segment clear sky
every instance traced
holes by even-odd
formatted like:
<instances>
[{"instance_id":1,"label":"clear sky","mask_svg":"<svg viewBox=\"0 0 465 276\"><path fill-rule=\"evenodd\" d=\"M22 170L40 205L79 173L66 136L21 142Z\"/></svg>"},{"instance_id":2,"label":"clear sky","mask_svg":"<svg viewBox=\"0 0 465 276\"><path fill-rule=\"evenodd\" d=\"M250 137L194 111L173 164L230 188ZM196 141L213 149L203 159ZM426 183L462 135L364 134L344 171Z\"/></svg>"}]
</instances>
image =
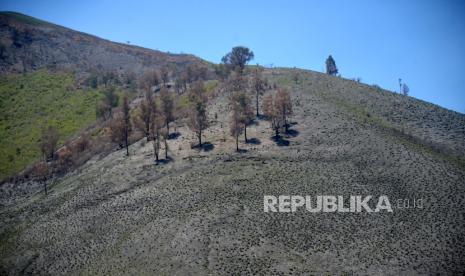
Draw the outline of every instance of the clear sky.
<instances>
[{"instance_id":1,"label":"clear sky","mask_svg":"<svg viewBox=\"0 0 465 276\"><path fill-rule=\"evenodd\" d=\"M348 78L360 77L364 83L377 84L386 89L399 91L398 79L402 78L410 86L410 95L465 114L465 0L431 0L347 1L275 1L271 0L197 1L114 1L81 0L77 1L42 1L0 0L0 9L21 12L38 18L114 41L125 42L149 48L178 53L190 53L218 64L223 55L236 45L243 45L253 49L256 58L252 63L289 67L296 67L320 71L324 70L324 62L329 54L333 56L342 76Z\"/></svg>"}]
</instances>

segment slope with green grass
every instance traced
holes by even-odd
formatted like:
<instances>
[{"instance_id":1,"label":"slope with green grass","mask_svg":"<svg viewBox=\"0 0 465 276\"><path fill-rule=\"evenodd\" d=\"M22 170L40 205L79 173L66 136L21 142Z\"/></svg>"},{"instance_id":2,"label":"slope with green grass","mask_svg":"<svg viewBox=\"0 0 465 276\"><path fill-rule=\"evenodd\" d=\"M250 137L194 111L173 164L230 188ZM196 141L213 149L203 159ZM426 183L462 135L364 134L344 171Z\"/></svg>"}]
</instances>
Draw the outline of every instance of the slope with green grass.
<instances>
[{"instance_id":1,"label":"slope with green grass","mask_svg":"<svg viewBox=\"0 0 465 276\"><path fill-rule=\"evenodd\" d=\"M95 104L101 93L97 90L75 90L74 85L74 75L66 73L50 73L44 70L22 75L5 76L0 78L0 179L13 175L23 169L33 161L40 157L39 145L42 127L50 125L56 126L59 130L61 141L72 135L78 130L90 124L95 121Z\"/></svg>"}]
</instances>

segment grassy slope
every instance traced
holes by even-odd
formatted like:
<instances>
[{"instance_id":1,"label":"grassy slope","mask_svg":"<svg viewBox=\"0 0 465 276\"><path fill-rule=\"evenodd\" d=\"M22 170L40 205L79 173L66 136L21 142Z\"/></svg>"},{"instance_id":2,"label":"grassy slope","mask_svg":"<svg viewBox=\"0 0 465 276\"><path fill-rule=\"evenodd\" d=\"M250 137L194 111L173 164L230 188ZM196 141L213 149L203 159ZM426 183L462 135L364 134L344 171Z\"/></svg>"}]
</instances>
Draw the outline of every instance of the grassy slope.
<instances>
[{"instance_id":1,"label":"grassy slope","mask_svg":"<svg viewBox=\"0 0 465 276\"><path fill-rule=\"evenodd\" d=\"M95 121L95 102L99 96L99 92L95 90L87 91L76 91L73 87L74 80L72 75L63 73L52 74L42 70L30 74L9 76L0 78L0 179L11 175L21 170L41 155L38 146L42 126L53 125L58 127L62 140L70 136L78 130L94 121Z\"/></svg>"}]
</instances>

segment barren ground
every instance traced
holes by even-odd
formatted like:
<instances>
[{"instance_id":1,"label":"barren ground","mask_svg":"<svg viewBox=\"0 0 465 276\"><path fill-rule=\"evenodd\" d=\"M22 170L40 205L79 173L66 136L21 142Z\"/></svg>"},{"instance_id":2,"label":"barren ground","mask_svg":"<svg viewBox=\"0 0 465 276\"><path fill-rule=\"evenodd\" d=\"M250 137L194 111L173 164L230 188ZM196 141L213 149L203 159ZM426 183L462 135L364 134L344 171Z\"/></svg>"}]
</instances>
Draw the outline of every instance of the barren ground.
<instances>
[{"instance_id":1,"label":"barren ground","mask_svg":"<svg viewBox=\"0 0 465 276\"><path fill-rule=\"evenodd\" d=\"M316 73L301 72L300 83L294 83L288 70L267 71L270 80L291 87L295 106L292 130L279 144L272 140L268 122L260 119L248 129L248 136L254 143L244 144L242 136L240 146L245 152L236 153L227 128L228 114L226 100L222 95L212 103L210 118L218 117L203 138L214 146L202 152L189 147L195 136L179 121L176 128L180 136L169 141L171 161L155 166L151 144L140 141L130 147L130 158L121 150L101 158L95 157L79 170L49 183L51 193L45 197L37 183L27 183L17 187L5 183L0 189L0 272L8 274L157 274L161 275L212 274L379 274L383 275L460 274L465 272L465 171L461 161L465 154L465 116L426 103L345 80L339 80ZM295 213L263 213L263 195L387 195L394 207L394 213L310 213L303 210ZM398 209L395 205L397 199L416 199L423 198L423 208ZM392 130L403 127L404 135ZM423 138L424 144L410 137Z\"/></svg>"}]
</instances>

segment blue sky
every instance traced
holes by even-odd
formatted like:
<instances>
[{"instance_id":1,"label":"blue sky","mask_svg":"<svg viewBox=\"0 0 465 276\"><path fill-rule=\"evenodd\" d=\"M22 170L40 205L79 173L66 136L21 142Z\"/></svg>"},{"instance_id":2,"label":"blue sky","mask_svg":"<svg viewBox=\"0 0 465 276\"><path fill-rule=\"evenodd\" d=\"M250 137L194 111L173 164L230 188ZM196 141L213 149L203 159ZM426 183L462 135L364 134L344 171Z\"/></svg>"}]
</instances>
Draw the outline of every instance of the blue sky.
<instances>
[{"instance_id":1,"label":"blue sky","mask_svg":"<svg viewBox=\"0 0 465 276\"><path fill-rule=\"evenodd\" d=\"M331 53L334 58L342 76L349 78L359 77L367 84L377 84L386 89L398 91L398 78L402 78L410 86L410 95L465 114L465 0L383 1L274 1L270 0L201 1L39 1L1 0L0 10L17 11L64 26L114 41L125 42L164 51L190 53L213 62L219 62L222 56L235 45L245 45L253 50L256 58L252 63L301 68L323 71L325 58Z\"/></svg>"}]
</instances>

